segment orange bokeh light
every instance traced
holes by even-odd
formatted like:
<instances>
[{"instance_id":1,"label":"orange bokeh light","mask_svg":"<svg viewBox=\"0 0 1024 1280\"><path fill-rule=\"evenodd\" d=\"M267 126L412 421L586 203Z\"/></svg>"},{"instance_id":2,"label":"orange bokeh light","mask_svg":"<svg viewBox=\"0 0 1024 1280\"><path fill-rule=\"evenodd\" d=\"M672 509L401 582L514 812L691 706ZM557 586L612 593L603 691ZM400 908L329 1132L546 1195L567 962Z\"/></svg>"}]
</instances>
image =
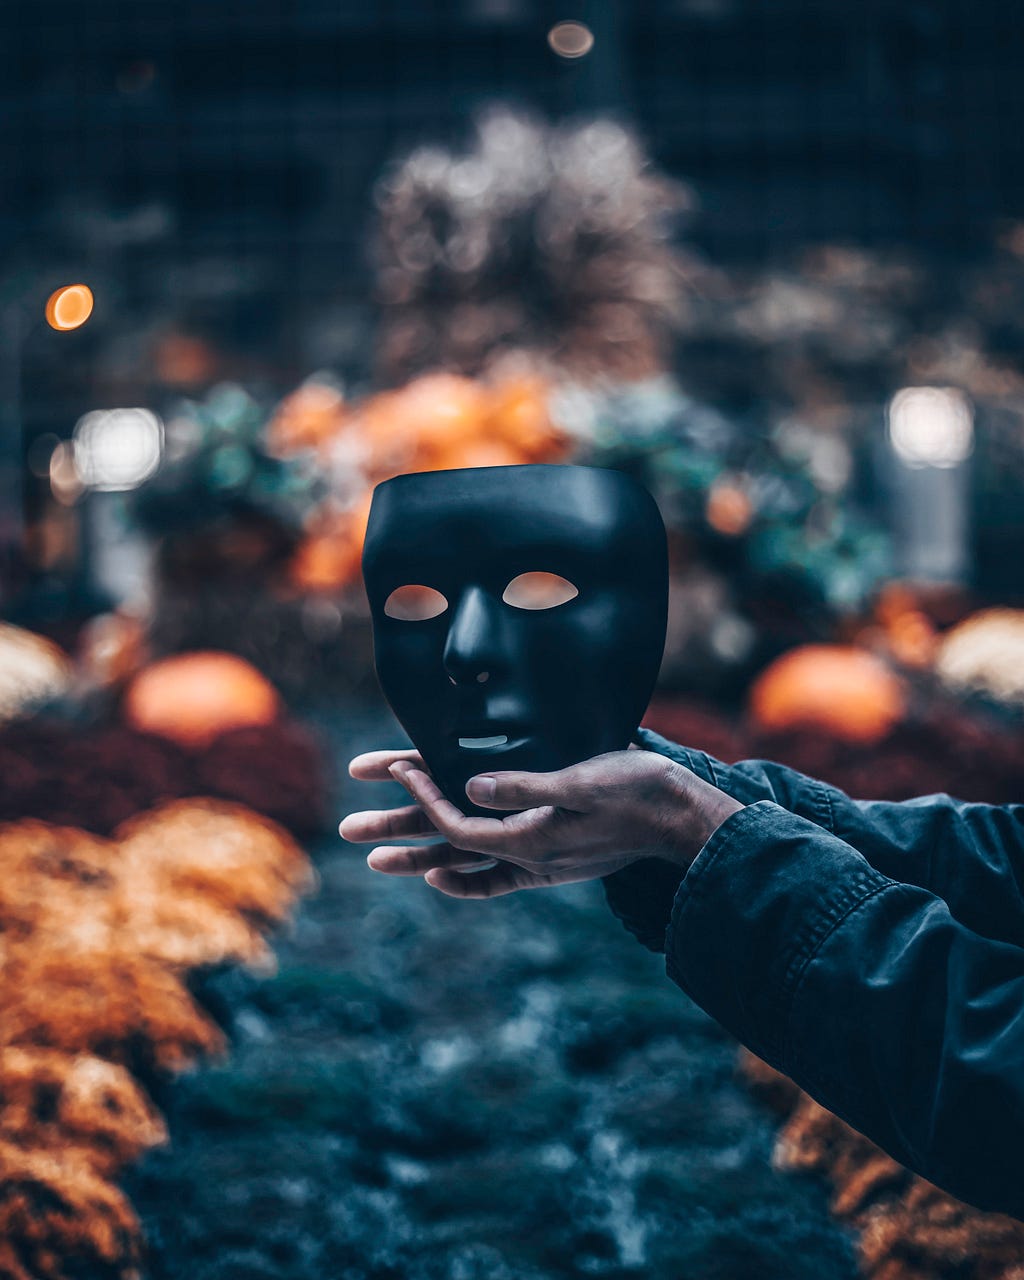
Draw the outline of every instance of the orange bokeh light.
<instances>
[{"instance_id":1,"label":"orange bokeh light","mask_svg":"<svg viewBox=\"0 0 1024 1280\"><path fill-rule=\"evenodd\" d=\"M752 503L746 493L734 483L718 482L708 491L705 513L706 518L711 527L721 534L734 537L743 534L750 524L754 514Z\"/></svg>"},{"instance_id":2,"label":"orange bokeh light","mask_svg":"<svg viewBox=\"0 0 1024 1280\"><path fill-rule=\"evenodd\" d=\"M48 324L56 330L63 331L76 329L86 322L92 313L94 302L93 294L87 285L79 283L61 287L53 292L47 302L45 313Z\"/></svg>"}]
</instances>

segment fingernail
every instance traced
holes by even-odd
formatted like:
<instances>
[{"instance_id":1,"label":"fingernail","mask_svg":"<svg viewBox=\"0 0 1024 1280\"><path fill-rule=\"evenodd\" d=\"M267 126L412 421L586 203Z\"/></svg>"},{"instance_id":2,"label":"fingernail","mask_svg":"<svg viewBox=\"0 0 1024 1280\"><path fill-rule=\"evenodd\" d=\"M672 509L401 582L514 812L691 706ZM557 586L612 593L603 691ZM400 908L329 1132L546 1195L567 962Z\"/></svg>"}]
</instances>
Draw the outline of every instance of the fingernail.
<instances>
[{"instance_id":1,"label":"fingernail","mask_svg":"<svg viewBox=\"0 0 1024 1280\"><path fill-rule=\"evenodd\" d=\"M411 770L411 766L406 762L396 762L389 766L389 771L393 777L400 779L406 775Z\"/></svg>"},{"instance_id":2,"label":"fingernail","mask_svg":"<svg viewBox=\"0 0 1024 1280\"><path fill-rule=\"evenodd\" d=\"M471 800L486 802L493 800L496 792L496 781L494 777L487 775L479 775L470 779L466 786L467 794Z\"/></svg>"}]
</instances>

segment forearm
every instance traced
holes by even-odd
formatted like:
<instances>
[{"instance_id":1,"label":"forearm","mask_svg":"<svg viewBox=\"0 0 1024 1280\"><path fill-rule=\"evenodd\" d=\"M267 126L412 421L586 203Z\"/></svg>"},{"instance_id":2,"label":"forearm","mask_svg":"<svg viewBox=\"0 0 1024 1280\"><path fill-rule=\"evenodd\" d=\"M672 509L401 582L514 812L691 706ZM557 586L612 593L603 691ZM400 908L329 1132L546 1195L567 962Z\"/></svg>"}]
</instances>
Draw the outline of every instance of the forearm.
<instances>
[{"instance_id":1,"label":"forearm","mask_svg":"<svg viewBox=\"0 0 1024 1280\"><path fill-rule=\"evenodd\" d=\"M672 904L682 878L718 827L743 805L711 782L707 756L698 761L697 754L641 730L636 743L672 761L674 767L666 771L666 785L661 804L664 813L663 834L657 856L643 858L602 879L611 912L649 949L662 952Z\"/></svg>"},{"instance_id":2,"label":"forearm","mask_svg":"<svg viewBox=\"0 0 1024 1280\"><path fill-rule=\"evenodd\" d=\"M609 907L629 931L652 951L664 951L664 934L668 925L674 898L687 869L706 841L731 810L723 810L710 826L689 809L684 792L680 797L675 823L683 856L668 854L663 858L645 858L604 879L603 883ZM782 801L768 774L756 767L761 762L746 762L756 766L747 771L723 765L705 753L673 742L641 727L633 739L637 746L672 760L685 773L713 787L722 798L748 805L765 799ZM783 773L808 785L792 789L787 806L825 827L830 817L824 785L784 769ZM686 835L687 823L701 827L701 837L696 843Z\"/></svg>"},{"instance_id":3,"label":"forearm","mask_svg":"<svg viewBox=\"0 0 1024 1280\"><path fill-rule=\"evenodd\" d=\"M1024 1127L1024 951L974 935L952 918L945 904L931 893L887 879L845 842L763 800L731 816L713 835L678 889L666 940L667 972L689 995L742 1041L902 1162L961 1198L984 1208L1024 1216L1024 1180L1018 1171Z\"/></svg>"}]
</instances>

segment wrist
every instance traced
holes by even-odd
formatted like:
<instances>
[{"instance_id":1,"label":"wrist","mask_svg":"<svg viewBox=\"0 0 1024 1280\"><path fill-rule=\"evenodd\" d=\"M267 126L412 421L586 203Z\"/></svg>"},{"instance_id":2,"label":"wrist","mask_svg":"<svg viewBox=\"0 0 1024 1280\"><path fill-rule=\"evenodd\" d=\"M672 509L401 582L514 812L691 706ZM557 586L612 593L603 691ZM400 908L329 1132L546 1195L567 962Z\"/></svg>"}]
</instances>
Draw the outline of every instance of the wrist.
<instances>
[{"instance_id":1,"label":"wrist","mask_svg":"<svg viewBox=\"0 0 1024 1280\"><path fill-rule=\"evenodd\" d=\"M667 792L662 847L656 855L687 870L710 839L725 821L745 806L726 793L702 779L683 766L671 762L667 777Z\"/></svg>"}]
</instances>

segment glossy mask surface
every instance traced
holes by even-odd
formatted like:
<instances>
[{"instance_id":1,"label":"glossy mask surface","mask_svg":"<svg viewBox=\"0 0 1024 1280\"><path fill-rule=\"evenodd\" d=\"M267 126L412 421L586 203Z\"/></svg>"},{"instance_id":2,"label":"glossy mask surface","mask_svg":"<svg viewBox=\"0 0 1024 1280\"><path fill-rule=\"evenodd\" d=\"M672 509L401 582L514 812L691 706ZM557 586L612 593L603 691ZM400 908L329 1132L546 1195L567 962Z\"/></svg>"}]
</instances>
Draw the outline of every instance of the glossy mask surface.
<instances>
[{"instance_id":1,"label":"glossy mask surface","mask_svg":"<svg viewBox=\"0 0 1024 1280\"><path fill-rule=\"evenodd\" d=\"M666 535L656 504L644 488L619 472L588 467L529 465L408 474L386 481L375 489L364 548L363 571L373 617L376 670L386 699L443 791L465 813L481 813L464 794L468 778L491 769L555 770L603 752L626 748L647 706L662 657L667 609Z\"/></svg>"}]
</instances>

